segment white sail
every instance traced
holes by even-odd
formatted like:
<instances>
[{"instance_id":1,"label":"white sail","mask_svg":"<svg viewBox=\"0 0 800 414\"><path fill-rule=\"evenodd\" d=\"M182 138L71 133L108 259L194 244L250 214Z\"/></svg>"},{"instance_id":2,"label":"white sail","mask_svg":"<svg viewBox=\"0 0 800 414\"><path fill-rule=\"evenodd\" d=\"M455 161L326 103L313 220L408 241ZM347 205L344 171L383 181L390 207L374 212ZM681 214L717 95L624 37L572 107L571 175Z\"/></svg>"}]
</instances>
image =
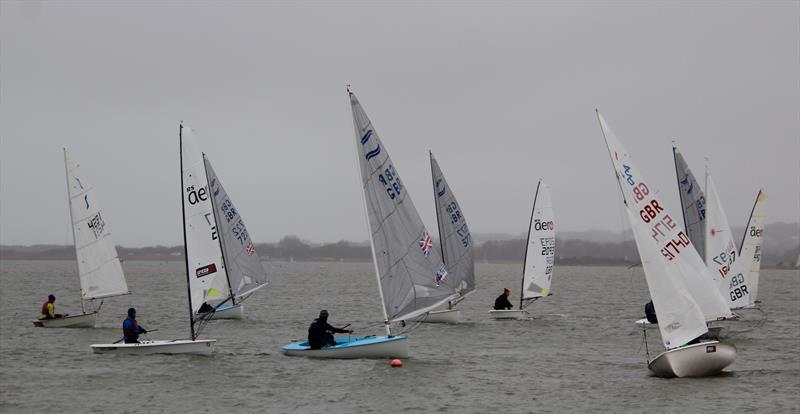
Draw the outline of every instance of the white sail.
<instances>
[{"instance_id":1,"label":"white sail","mask_svg":"<svg viewBox=\"0 0 800 414\"><path fill-rule=\"evenodd\" d=\"M204 302L215 305L231 297L225 267L223 263L218 231L216 227L204 163L202 153L198 150L193 131L182 125L180 137L182 172L183 215L185 232L185 246L189 286L191 296L192 312L196 313Z\"/></svg>"},{"instance_id":2,"label":"white sail","mask_svg":"<svg viewBox=\"0 0 800 414\"><path fill-rule=\"evenodd\" d=\"M674 160L676 171L679 194L681 202L684 225L687 234L701 258L706 259L705 245L706 199L700 186L677 147L673 147Z\"/></svg>"},{"instance_id":3,"label":"white sail","mask_svg":"<svg viewBox=\"0 0 800 414\"><path fill-rule=\"evenodd\" d=\"M434 156L430 152L431 169L434 195L442 254L444 262L447 267L448 276L453 278L456 289L462 297L475 289L474 257L473 242L465 217Z\"/></svg>"},{"instance_id":4,"label":"white sail","mask_svg":"<svg viewBox=\"0 0 800 414\"><path fill-rule=\"evenodd\" d=\"M767 199L764 191L759 191L750 216L740 248L739 257L737 261L738 269L736 280L731 279L729 288L734 296L742 293L742 284L746 281L746 286L749 293L749 303L746 305L754 305L758 297L758 291L761 261L762 257L762 249L764 238L764 229L766 218L766 205ZM738 276L740 273L746 276L742 278Z\"/></svg>"},{"instance_id":5,"label":"white sail","mask_svg":"<svg viewBox=\"0 0 800 414\"><path fill-rule=\"evenodd\" d=\"M458 296L453 277L449 276L438 249L433 246L433 240L424 225L386 149L355 95L349 92L353 115L358 159L371 239L372 248L380 290L387 322L409 319L427 312Z\"/></svg>"},{"instance_id":6,"label":"white sail","mask_svg":"<svg viewBox=\"0 0 800 414\"><path fill-rule=\"evenodd\" d=\"M554 214L549 189L546 184L539 180L534 199L527 241L522 288L522 300L529 300L549 295L553 273L555 253L555 243Z\"/></svg>"},{"instance_id":7,"label":"white sail","mask_svg":"<svg viewBox=\"0 0 800 414\"><path fill-rule=\"evenodd\" d=\"M71 219L81 290L82 300L98 299L125 294L129 291L105 215L92 187L80 173L79 164L72 159L65 148L64 155Z\"/></svg>"},{"instance_id":8,"label":"white sail","mask_svg":"<svg viewBox=\"0 0 800 414\"><path fill-rule=\"evenodd\" d=\"M221 236L224 261L231 289L235 298L241 298L266 285L266 275L250 235L238 210L234 205L212 167L208 158L204 156L206 170L217 227Z\"/></svg>"},{"instance_id":9,"label":"white sail","mask_svg":"<svg viewBox=\"0 0 800 414\"><path fill-rule=\"evenodd\" d=\"M623 198L623 202L629 213L632 228L637 237L637 245L642 261L650 260L651 273L645 268L649 288L659 319L659 325L666 347L682 345L670 339L676 336L675 331L695 326L693 307L679 306L680 313L671 313L674 309L666 304L670 301L684 301L685 291L690 293L706 321L727 318L733 315L716 287L705 265L689 239L672 214L667 210L656 189L644 179L639 169L635 166L631 155L626 151L598 112L598 116ZM674 324L668 319L661 320L661 312L666 312L679 323ZM661 254L657 263L651 263ZM679 334L680 339L686 335ZM693 335L695 330L689 329ZM669 281L663 283L661 279Z\"/></svg>"},{"instance_id":10,"label":"white sail","mask_svg":"<svg viewBox=\"0 0 800 414\"><path fill-rule=\"evenodd\" d=\"M706 231L705 240L706 264L714 279L715 283L723 296L725 297L730 308L736 308L746 306L750 303L750 297L747 285L748 274L744 272L737 272L738 255L733 235L714 183L711 177L708 173L706 179ZM740 278L745 290L740 287L738 282Z\"/></svg>"}]
</instances>

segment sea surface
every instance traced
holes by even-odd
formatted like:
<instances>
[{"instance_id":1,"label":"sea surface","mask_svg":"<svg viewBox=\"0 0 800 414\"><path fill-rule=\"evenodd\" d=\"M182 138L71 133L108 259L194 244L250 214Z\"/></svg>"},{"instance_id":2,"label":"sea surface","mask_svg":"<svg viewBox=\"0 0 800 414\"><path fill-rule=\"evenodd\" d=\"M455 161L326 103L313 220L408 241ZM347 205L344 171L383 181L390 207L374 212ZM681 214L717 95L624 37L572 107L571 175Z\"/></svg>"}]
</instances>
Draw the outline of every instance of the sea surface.
<instances>
[{"instance_id":1,"label":"sea surface","mask_svg":"<svg viewBox=\"0 0 800 414\"><path fill-rule=\"evenodd\" d=\"M151 339L172 339L189 337L185 273L183 262L127 262L123 264L132 295L105 300L96 329L41 329L31 324L48 293L57 295L57 312L80 313L79 292L74 261L0 261L0 412L125 413L175 412L180 413L274 412L279 413L371 413L422 412L482 413L553 412L665 413L800 412L800 275L797 270L762 270L760 290L763 313L751 312L747 320L729 331L728 339L738 347L738 359L721 377L694 379L661 379L649 376L642 331L633 325L649 298L641 268L607 267L556 267L552 296L530 305L532 319L524 321L491 321L486 312L504 286L512 289L512 298L519 294L520 264L477 264L477 291L459 305L465 322L457 325L423 324L410 333L410 357L401 368L391 368L388 360L320 360L283 356L280 345L305 336L308 325L321 309L328 309L334 325L352 324L358 334L382 334L380 302L372 263L300 263L264 262L271 284L245 302L246 321L211 321L200 336L218 340L214 356L117 356L92 354L89 345L119 340L126 309L135 305L142 326L159 330L149 335ZM653 357L662 350L658 330L648 330L648 349Z\"/></svg>"}]
</instances>

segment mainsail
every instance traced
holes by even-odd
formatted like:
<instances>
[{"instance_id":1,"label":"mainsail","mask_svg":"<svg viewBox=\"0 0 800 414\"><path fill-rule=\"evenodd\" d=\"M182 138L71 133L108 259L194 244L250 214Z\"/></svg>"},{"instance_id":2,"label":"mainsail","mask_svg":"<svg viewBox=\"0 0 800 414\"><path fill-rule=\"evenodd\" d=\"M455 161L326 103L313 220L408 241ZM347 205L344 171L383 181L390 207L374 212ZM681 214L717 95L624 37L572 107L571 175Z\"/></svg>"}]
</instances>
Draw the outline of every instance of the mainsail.
<instances>
[{"instance_id":1,"label":"mainsail","mask_svg":"<svg viewBox=\"0 0 800 414\"><path fill-rule=\"evenodd\" d=\"M444 262L447 268L448 276L453 278L453 282L458 292L462 297L475 289L473 241L463 213L436 160L431 151L430 158L434 196L441 249Z\"/></svg>"},{"instance_id":2,"label":"mainsail","mask_svg":"<svg viewBox=\"0 0 800 414\"><path fill-rule=\"evenodd\" d=\"M92 186L84 179L80 172L79 164L72 159L64 147L64 155L71 221L81 289L82 300L89 300L127 294L129 291L105 215L96 196Z\"/></svg>"},{"instance_id":3,"label":"mainsail","mask_svg":"<svg viewBox=\"0 0 800 414\"><path fill-rule=\"evenodd\" d=\"M705 245L706 200L702 190L679 150L675 147L673 147L674 160L676 171L679 194L681 202L684 224L686 232L689 238L702 259L706 259Z\"/></svg>"},{"instance_id":4,"label":"mainsail","mask_svg":"<svg viewBox=\"0 0 800 414\"><path fill-rule=\"evenodd\" d=\"M521 301L531 301L549 294L553 273L555 250L555 237L553 209L549 190L546 184L539 180L534 199L527 241L523 276Z\"/></svg>"},{"instance_id":5,"label":"mainsail","mask_svg":"<svg viewBox=\"0 0 800 414\"><path fill-rule=\"evenodd\" d=\"M185 234L185 244L189 289L191 297L192 313L196 313L205 301L211 305L219 303L228 299L231 295L219 241L219 233L216 226L202 153L198 150L193 131L189 128L181 126L180 143L181 148L183 215Z\"/></svg>"},{"instance_id":6,"label":"mainsail","mask_svg":"<svg viewBox=\"0 0 800 414\"><path fill-rule=\"evenodd\" d=\"M740 280L746 280L749 291L749 303L746 305L754 305L758 297L758 290L761 260L762 256L762 248L764 237L764 227L766 219L766 203L767 199L763 191L759 191L750 216L742 241L739 252L738 269L742 274L746 275L745 278L739 278L737 272L737 281L731 280L731 292L736 295L736 287L741 293L741 287Z\"/></svg>"},{"instance_id":7,"label":"mainsail","mask_svg":"<svg viewBox=\"0 0 800 414\"><path fill-rule=\"evenodd\" d=\"M355 95L349 92L353 115L358 159L361 175L361 182L371 238L371 243L384 310L386 322L409 319L432 310L443 303L458 296L455 279L449 275L438 248L434 248L432 239L425 227L386 149Z\"/></svg>"},{"instance_id":8,"label":"mainsail","mask_svg":"<svg viewBox=\"0 0 800 414\"><path fill-rule=\"evenodd\" d=\"M747 272L737 272L739 263L737 250L732 232L715 186L710 174L706 174L706 231L705 240L706 264L714 279L715 283L723 296L725 297L730 308L736 308L746 306L750 303L748 276Z\"/></svg>"},{"instance_id":9,"label":"mainsail","mask_svg":"<svg viewBox=\"0 0 800 414\"><path fill-rule=\"evenodd\" d=\"M654 187L645 181L638 168L634 165L632 156L626 151L598 112L597 116L606 141L627 214L634 234L643 264L650 292L659 320L659 327L665 347L670 348L682 345L707 331L704 321L724 318L732 316L729 308L714 285L706 267L696 250L692 248L692 242L666 208Z\"/></svg>"},{"instance_id":10,"label":"mainsail","mask_svg":"<svg viewBox=\"0 0 800 414\"><path fill-rule=\"evenodd\" d=\"M204 159L212 204L215 212L214 216L221 238L225 266L232 294L235 299L240 299L252 293L256 290L266 285L266 275L252 240L239 212L230 199L205 154Z\"/></svg>"}]
</instances>

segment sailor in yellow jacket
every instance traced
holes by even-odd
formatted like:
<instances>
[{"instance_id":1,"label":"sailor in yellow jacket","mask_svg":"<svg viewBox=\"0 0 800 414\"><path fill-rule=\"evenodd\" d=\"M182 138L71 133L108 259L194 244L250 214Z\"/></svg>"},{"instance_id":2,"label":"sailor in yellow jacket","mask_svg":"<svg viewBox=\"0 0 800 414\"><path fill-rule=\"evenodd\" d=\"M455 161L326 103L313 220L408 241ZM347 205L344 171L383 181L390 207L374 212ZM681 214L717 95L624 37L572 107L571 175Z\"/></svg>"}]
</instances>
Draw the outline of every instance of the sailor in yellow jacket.
<instances>
[{"instance_id":1,"label":"sailor in yellow jacket","mask_svg":"<svg viewBox=\"0 0 800 414\"><path fill-rule=\"evenodd\" d=\"M54 295L50 294L47 301L42 305L40 313L39 320L61 318L67 315L55 314L55 305L54 303L56 299Z\"/></svg>"}]
</instances>

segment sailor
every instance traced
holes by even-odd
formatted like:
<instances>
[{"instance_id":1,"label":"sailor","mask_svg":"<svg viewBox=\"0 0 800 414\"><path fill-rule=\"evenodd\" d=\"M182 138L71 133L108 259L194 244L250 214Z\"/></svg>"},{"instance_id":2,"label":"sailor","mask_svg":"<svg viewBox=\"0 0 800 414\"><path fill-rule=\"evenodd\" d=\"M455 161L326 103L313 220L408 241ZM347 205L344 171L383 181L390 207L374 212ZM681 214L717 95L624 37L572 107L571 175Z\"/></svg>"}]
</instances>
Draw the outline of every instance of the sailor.
<instances>
[{"instance_id":1,"label":"sailor","mask_svg":"<svg viewBox=\"0 0 800 414\"><path fill-rule=\"evenodd\" d=\"M124 321L122 326L123 328L123 339L125 343L139 343L138 338L139 334L143 334L147 333L147 330L140 326L136 318L136 312L135 308L129 308L127 312L128 317Z\"/></svg>"},{"instance_id":2,"label":"sailor","mask_svg":"<svg viewBox=\"0 0 800 414\"><path fill-rule=\"evenodd\" d=\"M55 306L54 301L55 303L56 297L52 294L50 294L47 301L42 305L40 312L39 320L50 319L61 318L68 315L55 314Z\"/></svg>"},{"instance_id":3,"label":"sailor","mask_svg":"<svg viewBox=\"0 0 800 414\"><path fill-rule=\"evenodd\" d=\"M654 306L652 300L645 304L645 315L648 322L652 324L656 324L658 323Z\"/></svg>"},{"instance_id":4,"label":"sailor","mask_svg":"<svg viewBox=\"0 0 800 414\"><path fill-rule=\"evenodd\" d=\"M502 294L496 298L494 305L494 310L509 310L513 307L508 298L510 291L508 288L504 288L504 290Z\"/></svg>"},{"instance_id":5,"label":"sailor","mask_svg":"<svg viewBox=\"0 0 800 414\"><path fill-rule=\"evenodd\" d=\"M313 321L308 330L308 340L310 349L320 349L325 346L332 346L336 344L333 333L352 333L353 329L336 328L327 323L327 319L329 315L327 310L321 310L318 318Z\"/></svg>"}]
</instances>

